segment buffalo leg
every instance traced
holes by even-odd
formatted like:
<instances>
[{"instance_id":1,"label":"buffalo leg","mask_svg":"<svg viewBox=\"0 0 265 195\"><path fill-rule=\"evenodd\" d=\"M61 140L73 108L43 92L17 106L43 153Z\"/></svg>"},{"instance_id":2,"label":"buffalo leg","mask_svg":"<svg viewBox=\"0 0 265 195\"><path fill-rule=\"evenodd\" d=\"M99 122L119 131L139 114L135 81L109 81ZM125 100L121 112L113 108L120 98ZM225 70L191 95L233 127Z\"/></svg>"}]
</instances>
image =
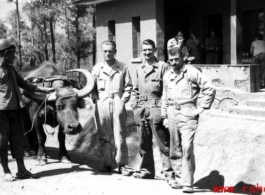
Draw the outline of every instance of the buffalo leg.
<instances>
[{"instance_id":1,"label":"buffalo leg","mask_svg":"<svg viewBox=\"0 0 265 195\"><path fill-rule=\"evenodd\" d=\"M71 162L70 159L70 158L67 153L67 151L65 145L65 133L64 135L63 130L60 126L59 128L58 136L59 146L59 158L62 163L67 163Z\"/></svg>"},{"instance_id":2,"label":"buffalo leg","mask_svg":"<svg viewBox=\"0 0 265 195\"><path fill-rule=\"evenodd\" d=\"M35 126L35 127L37 134L39 145L38 153L37 156L37 160L39 164L37 165L43 165L47 164L47 157L45 147L46 137L46 133L45 135L44 130L42 124L41 124L36 121Z\"/></svg>"}]
</instances>

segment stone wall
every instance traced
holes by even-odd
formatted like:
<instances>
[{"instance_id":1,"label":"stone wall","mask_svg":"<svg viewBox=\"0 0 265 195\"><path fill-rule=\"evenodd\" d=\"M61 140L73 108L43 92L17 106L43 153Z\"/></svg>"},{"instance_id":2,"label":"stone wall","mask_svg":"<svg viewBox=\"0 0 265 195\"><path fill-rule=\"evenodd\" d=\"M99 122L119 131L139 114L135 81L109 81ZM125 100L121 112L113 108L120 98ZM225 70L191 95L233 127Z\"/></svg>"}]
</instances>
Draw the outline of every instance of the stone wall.
<instances>
[{"instance_id":1,"label":"stone wall","mask_svg":"<svg viewBox=\"0 0 265 195\"><path fill-rule=\"evenodd\" d=\"M225 65L221 64L223 65L195 65L201 68L203 73L207 76L216 87L221 87L232 88L237 89L243 92L258 92L259 88L259 70L259 66L257 65L247 65L243 64L233 65Z\"/></svg>"}]
</instances>

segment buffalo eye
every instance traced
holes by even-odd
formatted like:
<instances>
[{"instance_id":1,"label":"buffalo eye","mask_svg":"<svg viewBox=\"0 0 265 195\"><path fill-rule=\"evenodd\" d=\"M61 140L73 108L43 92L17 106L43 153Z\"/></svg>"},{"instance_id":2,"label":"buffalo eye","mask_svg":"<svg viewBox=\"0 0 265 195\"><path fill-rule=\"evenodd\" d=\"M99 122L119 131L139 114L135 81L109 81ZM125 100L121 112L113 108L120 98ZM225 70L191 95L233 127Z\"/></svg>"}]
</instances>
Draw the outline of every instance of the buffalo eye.
<instances>
[{"instance_id":1,"label":"buffalo eye","mask_svg":"<svg viewBox=\"0 0 265 195\"><path fill-rule=\"evenodd\" d=\"M58 105L57 108L57 110L63 110L64 108L64 106L62 105Z\"/></svg>"}]
</instances>

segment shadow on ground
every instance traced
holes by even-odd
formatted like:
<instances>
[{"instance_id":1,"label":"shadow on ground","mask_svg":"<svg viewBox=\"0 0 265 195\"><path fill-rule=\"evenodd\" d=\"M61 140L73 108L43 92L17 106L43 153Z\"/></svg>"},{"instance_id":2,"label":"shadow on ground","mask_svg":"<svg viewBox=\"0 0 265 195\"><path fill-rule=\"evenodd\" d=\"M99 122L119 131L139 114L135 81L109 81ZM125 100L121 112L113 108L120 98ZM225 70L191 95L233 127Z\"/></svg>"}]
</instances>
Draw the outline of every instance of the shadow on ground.
<instances>
[{"instance_id":1,"label":"shadow on ground","mask_svg":"<svg viewBox=\"0 0 265 195\"><path fill-rule=\"evenodd\" d=\"M82 165L75 165L70 168L63 168L44 171L38 172L37 175L41 177L46 177L59 175L66 174L74 172L91 171L93 171L94 173L92 174L96 174L95 171L92 169L83 168L79 167Z\"/></svg>"},{"instance_id":2,"label":"shadow on ground","mask_svg":"<svg viewBox=\"0 0 265 195\"><path fill-rule=\"evenodd\" d=\"M251 184L246 183L242 181L238 182L236 185L232 186L225 186L225 180L224 176L219 174L219 171L215 170L212 170L209 175L197 181L194 185L195 187L194 192L210 192L214 191L215 192L224 193L222 187L226 187L225 192L233 193L244 194L261 195L262 191L263 191L262 186L255 186Z\"/></svg>"}]
</instances>

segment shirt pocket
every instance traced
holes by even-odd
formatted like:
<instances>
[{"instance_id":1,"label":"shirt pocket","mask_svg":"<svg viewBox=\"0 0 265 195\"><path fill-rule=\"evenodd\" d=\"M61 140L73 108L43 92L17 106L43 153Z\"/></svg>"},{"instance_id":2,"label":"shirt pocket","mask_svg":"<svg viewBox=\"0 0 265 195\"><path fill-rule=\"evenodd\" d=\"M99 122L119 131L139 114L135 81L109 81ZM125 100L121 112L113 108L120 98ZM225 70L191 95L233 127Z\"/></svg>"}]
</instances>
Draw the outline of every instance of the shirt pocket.
<instances>
[{"instance_id":1,"label":"shirt pocket","mask_svg":"<svg viewBox=\"0 0 265 195\"><path fill-rule=\"evenodd\" d=\"M98 82L98 90L101 91L105 91L106 84L106 80L104 79L100 79L99 77Z\"/></svg>"},{"instance_id":2,"label":"shirt pocket","mask_svg":"<svg viewBox=\"0 0 265 195\"><path fill-rule=\"evenodd\" d=\"M166 88L167 92L167 96L168 100L174 100L174 80L170 80L167 85Z\"/></svg>"},{"instance_id":3,"label":"shirt pocket","mask_svg":"<svg viewBox=\"0 0 265 195\"><path fill-rule=\"evenodd\" d=\"M151 93L152 92L161 92L162 91L161 86L161 79L151 79L150 86Z\"/></svg>"}]
</instances>

